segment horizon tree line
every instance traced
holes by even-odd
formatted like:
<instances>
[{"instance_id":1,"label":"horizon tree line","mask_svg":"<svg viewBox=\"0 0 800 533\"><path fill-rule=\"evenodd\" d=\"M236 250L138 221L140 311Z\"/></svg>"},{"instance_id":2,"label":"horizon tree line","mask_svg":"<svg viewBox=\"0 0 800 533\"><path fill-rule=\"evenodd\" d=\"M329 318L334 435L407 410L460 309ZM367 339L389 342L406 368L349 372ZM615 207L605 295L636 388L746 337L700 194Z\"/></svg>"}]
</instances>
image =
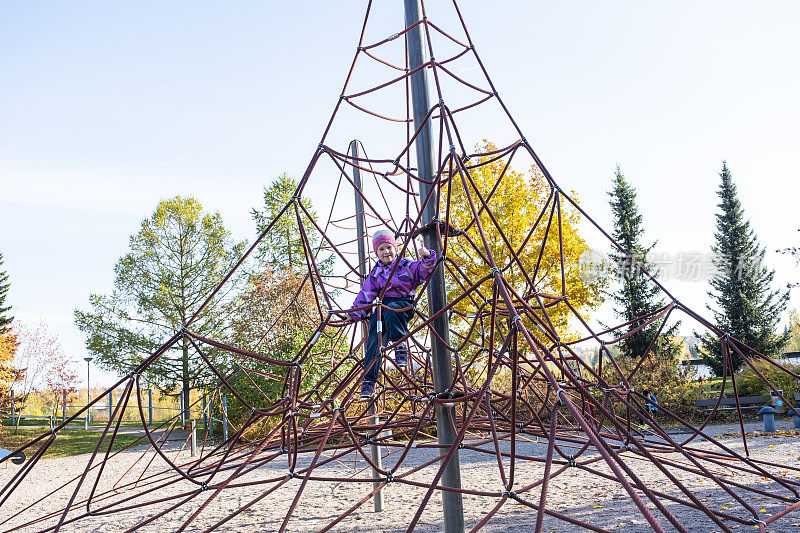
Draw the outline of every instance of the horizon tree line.
<instances>
[{"instance_id":1,"label":"horizon tree line","mask_svg":"<svg viewBox=\"0 0 800 533\"><path fill-rule=\"evenodd\" d=\"M222 224L220 213L206 214L196 199L177 197L160 203L152 217L143 220L141 231L130 238L130 251L116 265L115 291L108 295L90 295L91 311L75 310L75 323L87 336L87 348L105 368L124 373L152 351L161 333L181 330L194 309L243 253L246 241L236 242ZM707 294L715 305L707 304L717 326L762 353L773 356L795 337L793 324L782 333L776 331L790 294L772 289L775 272L763 263L765 252L744 214L730 170L723 161L713 247L715 272ZM263 241L256 254L263 266L259 272L246 274L231 285L231 292L212 304L192 327L195 332L259 347L253 335L262 333L254 323L252 313L260 304L257 296L292 293L299 285L296 276L283 276L277 285L266 285L262 272L291 271L303 266L296 222L289 217L280 223L280 236ZM617 166L608 199L614 219L613 236L631 256L612 249L610 256L615 265L630 265L631 259L656 275L648 256L657 243L644 240L644 221L637 204L636 191ZM658 289L636 269L622 267L616 289L603 294L612 301L616 315L625 322L653 313L666 304ZM166 391L179 388L187 406L189 389L206 386L211 378L189 356L189 345L185 340L154 369L154 384ZM628 337L619 344L624 354L640 358L652 344L652 352L674 358L681 348L670 340L677 332L680 323L671 323L653 343L659 323L636 330L637 321L627 326ZM283 173L264 189L263 207L250 212L257 229L262 229L293 193L298 183ZM10 337L11 309L5 302L9 288L8 273L0 270L0 335L10 348L0 366L0 371L11 372L16 339ZM722 355L716 335L701 334L700 352L705 363L718 375L722 374ZM288 355L299 341L298 331L288 332L278 344L267 345ZM229 321L233 312L248 308L249 316ZM744 363L737 354L731 361L735 371ZM248 286L254 301L241 300ZM225 358L210 350L208 356L218 362ZM158 264L155 258L164 256L173 264ZM310 200L302 200L313 214Z\"/></svg>"}]
</instances>

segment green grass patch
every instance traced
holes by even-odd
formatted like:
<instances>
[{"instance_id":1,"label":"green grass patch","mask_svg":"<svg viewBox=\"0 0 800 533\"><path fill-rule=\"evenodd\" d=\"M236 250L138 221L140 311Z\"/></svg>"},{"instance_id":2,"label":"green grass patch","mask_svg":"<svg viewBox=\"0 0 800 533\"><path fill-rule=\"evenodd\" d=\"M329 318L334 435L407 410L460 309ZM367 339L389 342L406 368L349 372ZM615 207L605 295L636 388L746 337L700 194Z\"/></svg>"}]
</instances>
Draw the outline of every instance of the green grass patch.
<instances>
[{"instance_id":1,"label":"green grass patch","mask_svg":"<svg viewBox=\"0 0 800 533\"><path fill-rule=\"evenodd\" d=\"M48 428L48 420L44 419L27 419L23 418L14 424L20 427L37 427ZM141 427L142 423L139 419L134 421L122 421L120 424L121 427ZM107 421L92 421L88 426L95 428L103 428L107 425ZM69 423L71 427L83 427L84 423L83 419L77 419ZM5 427L12 427L10 417L0 421L0 424ZM165 420L154 420L152 424L148 424L148 427L155 427L165 423ZM54 419L54 426L60 425L61 420L59 419ZM117 425L115 421L113 425Z\"/></svg>"},{"instance_id":2,"label":"green grass patch","mask_svg":"<svg viewBox=\"0 0 800 533\"><path fill-rule=\"evenodd\" d=\"M78 455L93 452L102 434L101 432L91 431L85 431L81 429L62 429L58 433L56 438L44 454L45 458L65 457ZM16 431L3 427L0 430L0 447L12 451L39 436L40 432L27 430ZM118 451L136 441L140 438L134 435L118 434L114 440L112 452ZM26 455L30 458L39 448L40 442L25 450ZM106 437L99 453L104 453L108 446L110 436ZM146 442L145 438L139 442Z\"/></svg>"}]
</instances>

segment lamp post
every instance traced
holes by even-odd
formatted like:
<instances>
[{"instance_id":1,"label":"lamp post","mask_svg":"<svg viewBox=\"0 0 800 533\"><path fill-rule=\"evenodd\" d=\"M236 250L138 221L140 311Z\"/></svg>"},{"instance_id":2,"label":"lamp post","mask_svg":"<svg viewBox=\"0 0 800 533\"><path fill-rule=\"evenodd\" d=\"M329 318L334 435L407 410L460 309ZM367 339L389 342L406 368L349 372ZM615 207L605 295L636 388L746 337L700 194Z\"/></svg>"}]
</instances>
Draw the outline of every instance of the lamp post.
<instances>
[{"instance_id":1,"label":"lamp post","mask_svg":"<svg viewBox=\"0 0 800 533\"><path fill-rule=\"evenodd\" d=\"M93 359L93 357L85 357L84 359L87 363L87 408L85 416L85 430L89 431L88 430L90 418L89 410L90 396L90 363Z\"/></svg>"}]
</instances>

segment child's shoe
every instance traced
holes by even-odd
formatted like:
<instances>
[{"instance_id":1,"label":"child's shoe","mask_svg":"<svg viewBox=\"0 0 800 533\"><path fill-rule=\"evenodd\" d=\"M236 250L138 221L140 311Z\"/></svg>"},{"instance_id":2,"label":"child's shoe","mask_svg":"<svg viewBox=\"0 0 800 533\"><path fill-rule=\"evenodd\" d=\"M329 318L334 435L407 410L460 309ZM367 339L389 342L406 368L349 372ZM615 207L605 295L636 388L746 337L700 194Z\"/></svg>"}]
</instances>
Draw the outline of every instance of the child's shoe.
<instances>
[{"instance_id":1,"label":"child's shoe","mask_svg":"<svg viewBox=\"0 0 800 533\"><path fill-rule=\"evenodd\" d=\"M374 392L376 383L373 381L366 379L362 381L361 393L360 394L361 398L368 398L372 396Z\"/></svg>"},{"instance_id":2,"label":"child's shoe","mask_svg":"<svg viewBox=\"0 0 800 533\"><path fill-rule=\"evenodd\" d=\"M395 362L400 368L405 369L408 363L408 355L407 346L404 344L399 344L395 349L394 356Z\"/></svg>"}]
</instances>

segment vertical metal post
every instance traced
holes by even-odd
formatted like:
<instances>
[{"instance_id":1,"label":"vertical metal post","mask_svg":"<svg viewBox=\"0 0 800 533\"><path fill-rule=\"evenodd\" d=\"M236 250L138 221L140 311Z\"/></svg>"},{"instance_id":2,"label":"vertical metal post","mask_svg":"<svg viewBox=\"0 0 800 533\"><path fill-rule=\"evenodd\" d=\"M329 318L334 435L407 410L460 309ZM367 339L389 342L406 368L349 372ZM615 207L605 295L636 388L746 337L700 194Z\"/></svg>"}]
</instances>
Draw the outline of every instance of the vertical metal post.
<instances>
[{"instance_id":1,"label":"vertical metal post","mask_svg":"<svg viewBox=\"0 0 800 533\"><path fill-rule=\"evenodd\" d=\"M420 198L424 201L434 185L427 183L435 177L430 121L423 122L430 109L427 81L427 68L422 68L411 75L411 92L415 128L420 131L415 141L418 171L420 178ZM449 343L449 327L447 313L443 313L431 323L435 334L431 335L434 390L438 395L450 387L452 380L452 361L450 352L446 347ZM442 492L444 520L444 528L447 533L464 532L463 503L461 493L445 490ZM456 437L454 426L454 405L437 405L435 409L438 439L441 446L439 454L444 455ZM443 270L440 266L433 272L428 288L429 316L433 316L447 305ZM423 64L422 37L422 23L406 33L410 67L413 71ZM441 480L442 486L457 489L461 489L459 453L457 449L449 461ZM407 28L420 21L419 0L404 0L405 10L405 22ZM426 225L435 219L438 202L438 196L434 190L423 211L421 224ZM424 245L441 257L441 249L436 232L429 231L424 234Z\"/></svg>"},{"instance_id":2,"label":"vertical metal post","mask_svg":"<svg viewBox=\"0 0 800 533\"><path fill-rule=\"evenodd\" d=\"M197 440L196 435L196 430L197 420L193 419L190 422L190 445L191 455L193 458L196 454L196 444Z\"/></svg>"},{"instance_id":3,"label":"vertical metal post","mask_svg":"<svg viewBox=\"0 0 800 533\"><path fill-rule=\"evenodd\" d=\"M598 373L601 377L602 379L603 373L603 352L602 345L598 350Z\"/></svg>"},{"instance_id":4,"label":"vertical metal post","mask_svg":"<svg viewBox=\"0 0 800 533\"><path fill-rule=\"evenodd\" d=\"M214 406L213 395L209 400L209 436L213 437L214 435L214 423L213 412Z\"/></svg>"},{"instance_id":5,"label":"vertical metal post","mask_svg":"<svg viewBox=\"0 0 800 533\"><path fill-rule=\"evenodd\" d=\"M361 195L362 185L360 174L360 169L353 166L353 176L356 189L355 193L356 223L359 264L359 272L363 281L367 275L367 235L363 203L363 199ZM378 468L382 468L381 446L374 444L370 445L371 458ZM374 496L374 512L382 512L384 508L383 490L379 490ZM380 421L377 415L376 405L373 401L369 408L370 420L370 425L378 425ZM350 153L354 158L358 158L358 140L353 140L350 144ZM365 321L361 321L362 340L368 336L368 327ZM374 478L378 478L383 475L373 467L372 472ZM374 480L373 487L377 488L382 482ZM364 345L362 351L366 350Z\"/></svg>"},{"instance_id":6,"label":"vertical metal post","mask_svg":"<svg viewBox=\"0 0 800 533\"><path fill-rule=\"evenodd\" d=\"M184 396L182 391L179 395L179 414L181 422L181 428L182 430L185 426L185 422L184 403Z\"/></svg>"},{"instance_id":7,"label":"vertical metal post","mask_svg":"<svg viewBox=\"0 0 800 533\"><path fill-rule=\"evenodd\" d=\"M87 407L85 417L85 430L88 431L90 419L90 410L89 405L91 401L90 386L90 363L93 358L91 357L85 357L84 359L87 363Z\"/></svg>"},{"instance_id":8,"label":"vertical metal post","mask_svg":"<svg viewBox=\"0 0 800 533\"><path fill-rule=\"evenodd\" d=\"M204 434L208 434L208 413L206 409L207 407L207 395L204 393L202 397L203 424L203 430Z\"/></svg>"},{"instance_id":9,"label":"vertical metal post","mask_svg":"<svg viewBox=\"0 0 800 533\"><path fill-rule=\"evenodd\" d=\"M109 422L112 418L113 414L113 389L110 389L108 395L108 404Z\"/></svg>"},{"instance_id":10,"label":"vertical metal post","mask_svg":"<svg viewBox=\"0 0 800 533\"><path fill-rule=\"evenodd\" d=\"M153 400L152 389L148 388L148 423L149 425L153 425Z\"/></svg>"},{"instance_id":11,"label":"vertical metal post","mask_svg":"<svg viewBox=\"0 0 800 533\"><path fill-rule=\"evenodd\" d=\"M67 395L66 391L63 392L62 401L63 401L62 406L62 424L66 419L66 411Z\"/></svg>"},{"instance_id":12,"label":"vertical metal post","mask_svg":"<svg viewBox=\"0 0 800 533\"><path fill-rule=\"evenodd\" d=\"M228 440L228 430L227 407L227 396L222 396L222 413L223 435L223 442Z\"/></svg>"}]
</instances>

